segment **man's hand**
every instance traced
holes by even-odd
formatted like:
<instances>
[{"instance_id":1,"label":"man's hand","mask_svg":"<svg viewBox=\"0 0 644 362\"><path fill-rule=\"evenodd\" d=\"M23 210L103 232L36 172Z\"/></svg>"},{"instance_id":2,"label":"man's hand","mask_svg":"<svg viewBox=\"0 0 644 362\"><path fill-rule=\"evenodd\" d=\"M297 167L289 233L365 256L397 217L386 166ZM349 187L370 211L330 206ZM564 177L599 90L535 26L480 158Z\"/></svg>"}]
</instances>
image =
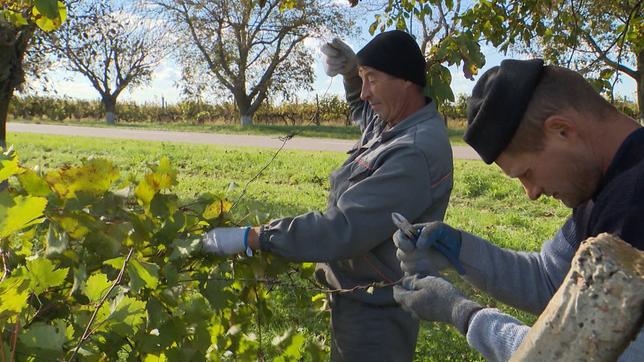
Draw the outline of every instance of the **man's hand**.
<instances>
[{"instance_id":1,"label":"man's hand","mask_svg":"<svg viewBox=\"0 0 644 362\"><path fill-rule=\"evenodd\" d=\"M216 228L209 231L202 236L202 248L205 252L223 256L235 255L248 249L248 236L250 231L250 227L225 227L223 228Z\"/></svg>"},{"instance_id":2,"label":"man's hand","mask_svg":"<svg viewBox=\"0 0 644 362\"><path fill-rule=\"evenodd\" d=\"M351 47L338 38L335 38L330 42L325 43L320 49L324 56L323 63L325 72L328 76L332 77L338 74L345 76L357 74L357 62L355 54Z\"/></svg>"},{"instance_id":3,"label":"man's hand","mask_svg":"<svg viewBox=\"0 0 644 362\"><path fill-rule=\"evenodd\" d=\"M444 223L440 222L432 222L423 224L417 224L412 227L420 231L420 235L417 240L410 240L404 233L397 231L393 237L393 241L398 248L396 256L401 261L401 269L408 274L436 275L438 271L443 269L452 264L461 274L465 273L458 259L459 257L461 245L461 234L459 230L455 229Z\"/></svg>"},{"instance_id":4,"label":"man's hand","mask_svg":"<svg viewBox=\"0 0 644 362\"><path fill-rule=\"evenodd\" d=\"M449 282L439 277L429 276L420 279L415 275L403 278L401 285L394 286L394 299L407 311L417 318L429 321L436 321L448 323L454 325L464 336L467 332L468 326L472 316L482 308L479 304L467 299Z\"/></svg>"}]
</instances>

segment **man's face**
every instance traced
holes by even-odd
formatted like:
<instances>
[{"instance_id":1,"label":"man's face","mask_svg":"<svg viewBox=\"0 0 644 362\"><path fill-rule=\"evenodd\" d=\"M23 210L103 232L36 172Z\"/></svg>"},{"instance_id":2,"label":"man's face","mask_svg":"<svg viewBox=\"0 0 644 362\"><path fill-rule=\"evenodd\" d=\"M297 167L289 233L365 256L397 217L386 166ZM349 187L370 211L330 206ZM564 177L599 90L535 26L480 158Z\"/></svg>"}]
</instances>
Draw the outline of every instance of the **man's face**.
<instances>
[{"instance_id":1,"label":"man's face","mask_svg":"<svg viewBox=\"0 0 644 362\"><path fill-rule=\"evenodd\" d=\"M406 81L395 77L370 67L359 67L359 74L362 80L361 99L368 102L381 119L388 123L396 123L402 119L401 115L403 114L405 105L408 88Z\"/></svg>"},{"instance_id":2,"label":"man's face","mask_svg":"<svg viewBox=\"0 0 644 362\"><path fill-rule=\"evenodd\" d=\"M538 199L542 194L553 197L563 202L566 206L573 208L592 197L602 177L601 168L594 162L591 154L578 143L565 142L553 136L546 134L544 141L544 147L541 151L510 154L504 152L494 161L510 178L518 178L526 191L527 196L532 200Z\"/></svg>"}]
</instances>

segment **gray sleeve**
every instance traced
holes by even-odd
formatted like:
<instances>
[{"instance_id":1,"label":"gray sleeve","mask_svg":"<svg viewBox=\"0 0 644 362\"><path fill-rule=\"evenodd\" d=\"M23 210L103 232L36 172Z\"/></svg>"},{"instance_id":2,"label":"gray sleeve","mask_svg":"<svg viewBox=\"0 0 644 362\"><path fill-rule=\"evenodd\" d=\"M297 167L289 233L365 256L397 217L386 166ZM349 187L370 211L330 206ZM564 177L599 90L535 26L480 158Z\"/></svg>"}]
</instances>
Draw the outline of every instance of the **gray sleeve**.
<instances>
[{"instance_id":1,"label":"gray sleeve","mask_svg":"<svg viewBox=\"0 0 644 362\"><path fill-rule=\"evenodd\" d=\"M464 232L461 252L459 257L466 271L464 279L499 300L514 307L536 314L540 314L561 284L570 267L570 263L576 251L565 238L562 228L555 235L553 239L545 242L540 252L520 252L500 248L485 240Z\"/></svg>"},{"instance_id":2,"label":"gray sleeve","mask_svg":"<svg viewBox=\"0 0 644 362\"><path fill-rule=\"evenodd\" d=\"M311 212L292 218L286 218L270 222L268 232L268 240L260 246L264 249L293 260L323 262L351 258L365 253L384 241L389 240L395 229L391 219L391 212L396 211L413 218L418 217L432 203L432 191L429 184L431 180L426 160L420 151L412 147L405 147L390 153L378 168L370 175L356 175L365 178L355 181L339 198L336 205L330 205L325 212Z\"/></svg>"},{"instance_id":3,"label":"gray sleeve","mask_svg":"<svg viewBox=\"0 0 644 362\"><path fill-rule=\"evenodd\" d=\"M472 318L468 327L466 338L469 345L478 351L489 361L508 361L513 353L517 350L530 328L518 320L493 308L485 308L476 313Z\"/></svg>"},{"instance_id":4,"label":"gray sleeve","mask_svg":"<svg viewBox=\"0 0 644 362\"><path fill-rule=\"evenodd\" d=\"M502 313L496 309L486 308L476 313L472 318L468 327L466 338L469 345L478 351L489 361L508 361L513 353L518 349L530 328L511 316ZM641 362L644 355L644 328L643 328L618 359L618 362Z\"/></svg>"},{"instance_id":5,"label":"gray sleeve","mask_svg":"<svg viewBox=\"0 0 644 362\"><path fill-rule=\"evenodd\" d=\"M374 113L368 103L360 98L362 83L362 79L356 74L353 76L343 77L343 82L345 90L345 94L346 100L349 106L351 119L353 123L359 126L361 130L364 130L368 121L374 118Z\"/></svg>"}]
</instances>

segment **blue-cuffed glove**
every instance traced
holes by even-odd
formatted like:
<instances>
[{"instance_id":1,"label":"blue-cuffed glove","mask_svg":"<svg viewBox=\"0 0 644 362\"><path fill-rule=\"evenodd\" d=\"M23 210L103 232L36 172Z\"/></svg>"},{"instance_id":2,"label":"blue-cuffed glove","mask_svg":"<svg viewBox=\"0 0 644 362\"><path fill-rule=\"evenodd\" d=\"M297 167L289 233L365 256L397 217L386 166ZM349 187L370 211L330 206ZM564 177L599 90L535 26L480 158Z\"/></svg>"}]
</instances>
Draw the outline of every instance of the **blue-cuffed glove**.
<instances>
[{"instance_id":1,"label":"blue-cuffed glove","mask_svg":"<svg viewBox=\"0 0 644 362\"><path fill-rule=\"evenodd\" d=\"M442 222L431 222L424 225L416 245L418 249L428 249L432 247L444 255L460 274L465 274L465 271L459 260L460 251L462 242L460 230L455 229Z\"/></svg>"},{"instance_id":2,"label":"blue-cuffed glove","mask_svg":"<svg viewBox=\"0 0 644 362\"><path fill-rule=\"evenodd\" d=\"M416 275L404 277L400 285L395 285L393 291L394 299L407 311L417 318L429 321L435 321L448 323L456 327L459 332L466 335L471 317L482 308L479 304L464 297L459 290L443 278L431 276L420 278Z\"/></svg>"},{"instance_id":3,"label":"blue-cuffed glove","mask_svg":"<svg viewBox=\"0 0 644 362\"><path fill-rule=\"evenodd\" d=\"M248 256L252 255L251 250L248 245L248 235L250 231L250 227L224 227L222 228L214 228L203 235L202 240L202 250L208 253L212 253L221 256L228 256L237 254L241 252L245 251Z\"/></svg>"},{"instance_id":4,"label":"blue-cuffed glove","mask_svg":"<svg viewBox=\"0 0 644 362\"><path fill-rule=\"evenodd\" d=\"M432 248L424 248L420 249L416 247L417 239L412 240L399 229L393 236L393 241L397 248L396 256L400 262L401 270L407 275L419 274L420 275L439 275L439 272L451 265L447 258L437 251Z\"/></svg>"},{"instance_id":5,"label":"blue-cuffed glove","mask_svg":"<svg viewBox=\"0 0 644 362\"><path fill-rule=\"evenodd\" d=\"M461 275L466 273L459 259L461 247L461 232L442 222L431 222L423 224L417 224L412 226L421 232L417 240L410 240L404 233L397 231L393 237L394 242L398 248L396 256L400 260L402 270L409 274L423 274L436 275L436 272L447 267L446 261L450 263Z\"/></svg>"}]
</instances>

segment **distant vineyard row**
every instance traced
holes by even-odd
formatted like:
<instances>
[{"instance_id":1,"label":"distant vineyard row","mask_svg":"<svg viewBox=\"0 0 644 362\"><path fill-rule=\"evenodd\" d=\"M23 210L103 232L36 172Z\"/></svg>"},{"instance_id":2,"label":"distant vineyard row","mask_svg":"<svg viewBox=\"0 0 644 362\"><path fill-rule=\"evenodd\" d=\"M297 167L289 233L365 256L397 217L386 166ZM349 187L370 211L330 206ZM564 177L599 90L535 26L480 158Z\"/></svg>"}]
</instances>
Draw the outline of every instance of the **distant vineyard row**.
<instances>
[{"instance_id":1,"label":"distant vineyard row","mask_svg":"<svg viewBox=\"0 0 644 362\"><path fill-rule=\"evenodd\" d=\"M128 122L158 122L162 123L183 122L200 124L207 123L238 123L239 115L235 104L228 102L215 104L193 101L183 101L175 104L155 104L151 103L139 104L132 102L120 102L117 106L117 116L119 121ZM325 96L316 101L284 103L277 105L263 105L254 116L255 124L285 125L322 124L348 124L349 110L345 100L337 96ZM56 121L94 119L103 119L106 113L99 99L93 101L54 97L28 96L14 98L10 106L9 114L15 119L35 120L42 119Z\"/></svg>"},{"instance_id":2,"label":"distant vineyard row","mask_svg":"<svg viewBox=\"0 0 644 362\"><path fill-rule=\"evenodd\" d=\"M139 104L132 102L120 102L117 107L118 120L126 122L150 122L169 123L178 122L199 124L210 123L220 123L237 124L239 115L236 107L231 101L215 104L192 101L183 101L175 104L155 104L151 103ZM304 102L285 102L279 105L263 105L254 116L254 124L277 125L296 125L349 124L349 109L345 100L335 95ZM32 120L45 119L53 121L78 120L95 120L104 118L105 112L100 101L96 100L92 101L55 97L28 96L24 97L15 97L10 104L9 113L15 119ZM448 102L442 105L440 111L446 120L461 120L466 118L466 97L461 93L454 102ZM619 110L634 118L638 117L638 108L634 102L624 99L617 99L614 104Z\"/></svg>"}]
</instances>

